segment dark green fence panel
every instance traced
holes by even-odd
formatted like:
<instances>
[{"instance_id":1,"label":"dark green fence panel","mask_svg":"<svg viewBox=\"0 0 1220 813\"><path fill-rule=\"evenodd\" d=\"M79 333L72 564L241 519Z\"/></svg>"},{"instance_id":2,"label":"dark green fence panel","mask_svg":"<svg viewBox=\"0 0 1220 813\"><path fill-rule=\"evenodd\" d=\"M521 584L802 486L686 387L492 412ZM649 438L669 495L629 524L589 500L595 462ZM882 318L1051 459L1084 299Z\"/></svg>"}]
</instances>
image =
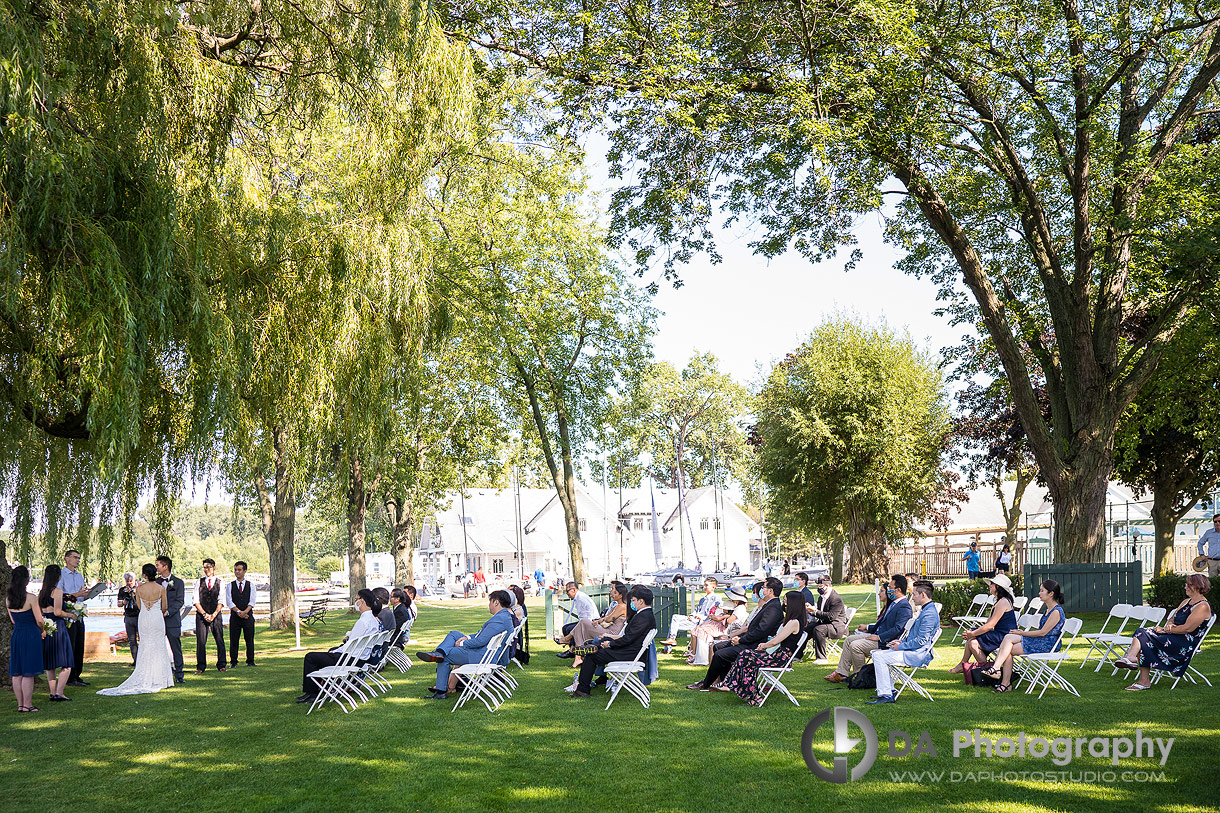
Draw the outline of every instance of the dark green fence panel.
<instances>
[{"instance_id":1,"label":"dark green fence panel","mask_svg":"<svg viewBox=\"0 0 1220 813\"><path fill-rule=\"evenodd\" d=\"M1137 561L1122 563L1059 564L1026 564L1024 568L1024 592L1027 598L1036 598L1041 582L1050 578L1060 583L1065 599L1065 612L1108 612L1115 604L1124 603L1138 605L1143 604L1143 585L1141 564Z\"/></svg>"},{"instance_id":2,"label":"dark green fence panel","mask_svg":"<svg viewBox=\"0 0 1220 813\"><path fill-rule=\"evenodd\" d=\"M667 633L673 614L688 614L688 590L681 587L648 585L654 594L653 610L657 620L659 634L663 636ZM548 639L555 639L563 619L569 611L571 603L564 593L547 590L544 594L544 613L546 621L546 634ZM610 602L610 584L592 584L581 588L593 600L599 611L604 613Z\"/></svg>"}]
</instances>

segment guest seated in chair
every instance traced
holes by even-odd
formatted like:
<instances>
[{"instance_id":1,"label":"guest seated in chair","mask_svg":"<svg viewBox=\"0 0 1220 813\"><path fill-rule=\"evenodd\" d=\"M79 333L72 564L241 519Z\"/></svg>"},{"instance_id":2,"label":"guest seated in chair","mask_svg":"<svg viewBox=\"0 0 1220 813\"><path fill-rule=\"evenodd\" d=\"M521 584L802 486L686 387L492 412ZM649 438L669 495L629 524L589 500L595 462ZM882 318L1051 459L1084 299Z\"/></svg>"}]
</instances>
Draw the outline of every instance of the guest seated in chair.
<instances>
[{"instance_id":1,"label":"guest seated in chair","mask_svg":"<svg viewBox=\"0 0 1220 813\"><path fill-rule=\"evenodd\" d=\"M763 583L759 605L746 629L728 640L714 645L711 659L706 673L702 680L687 686L691 690L710 690L729 670L740 654L775 636L783 620L783 609L778 596L783 590L782 582L776 577L767 577Z\"/></svg>"},{"instance_id":2,"label":"guest seated in chair","mask_svg":"<svg viewBox=\"0 0 1220 813\"><path fill-rule=\"evenodd\" d=\"M827 640L844 638L847 633L847 615L843 600L831 585L831 577L826 573L816 579L817 601L806 606L811 620L805 630L815 649L815 664L828 664L826 646ZM799 658L804 653L798 653Z\"/></svg>"},{"instance_id":3,"label":"guest seated in chair","mask_svg":"<svg viewBox=\"0 0 1220 813\"><path fill-rule=\"evenodd\" d=\"M395 588L390 594L390 603L395 619L395 631L401 630L414 619L411 610L413 602L408 593L403 588ZM410 631L409 627L399 640L397 645L400 649L405 648L405 644L409 642Z\"/></svg>"},{"instance_id":4,"label":"guest seated in chair","mask_svg":"<svg viewBox=\"0 0 1220 813\"><path fill-rule=\"evenodd\" d=\"M1125 655L1114 664L1121 668L1140 671L1136 682L1126 687L1129 692L1151 689L1151 669L1167 672L1176 678L1185 672L1201 637L1206 633L1205 624L1213 615L1212 605L1203 597L1210 591L1211 583L1206 575L1195 573L1188 576L1185 583L1186 597L1177 607L1171 617L1170 622L1162 626L1138 629Z\"/></svg>"},{"instance_id":5,"label":"guest seated in chair","mask_svg":"<svg viewBox=\"0 0 1220 813\"><path fill-rule=\"evenodd\" d=\"M1014 655L1047 653L1059 650L1061 634L1066 618L1062 605L1063 597L1061 586L1057 581L1047 579L1040 587L1039 596L1047 610L1042 623L1038 629L1032 630L1015 629L1006 635L996 651L994 664L982 672L987 676L1001 679L992 692L1003 693L1010 690Z\"/></svg>"},{"instance_id":6,"label":"guest seated in chair","mask_svg":"<svg viewBox=\"0 0 1220 813\"><path fill-rule=\"evenodd\" d=\"M511 635L515 629L514 617L508 608L511 601L506 591L496 589L488 596L488 610L491 617L475 635L468 636L458 631L450 631L434 651L415 653L419 659L437 664L437 677L428 699L446 699L449 691L456 690L456 680L450 673L453 666L478 662L483 658L486 648L493 637L501 633ZM505 665L508 661L508 648L500 652L498 662Z\"/></svg>"},{"instance_id":7,"label":"guest seated in chair","mask_svg":"<svg viewBox=\"0 0 1220 813\"><path fill-rule=\"evenodd\" d=\"M627 620L628 610L628 588L624 583L616 581L611 583L610 594L610 603L603 615L596 618L582 618L571 628L570 632L555 639L560 645L567 646L574 652L577 647L581 647L598 637L617 637L621 632ZM575 662L574 668L579 667L579 662Z\"/></svg>"},{"instance_id":8,"label":"guest seated in chair","mask_svg":"<svg viewBox=\"0 0 1220 813\"><path fill-rule=\"evenodd\" d=\"M742 652L732 665L720 685L712 685L712 691L732 691L752 706L758 707L763 700L763 687L759 683L759 675L762 669L768 667L782 667L792 655L805 624L807 597L802 591L792 590L784 596L784 616L782 625L772 639L757 644L755 648Z\"/></svg>"},{"instance_id":9,"label":"guest seated in chair","mask_svg":"<svg viewBox=\"0 0 1220 813\"><path fill-rule=\"evenodd\" d=\"M903 574L894 574L886 588L887 602L876 622L870 625L859 625L855 634L847 636L842 646L842 652L836 670L825 676L826 680L833 683L842 682L864 665L870 652L885 647L899 638L907 621L913 616L913 610L907 597L908 581Z\"/></svg>"},{"instance_id":10,"label":"guest seated in chair","mask_svg":"<svg viewBox=\"0 0 1220 813\"><path fill-rule=\"evenodd\" d=\"M720 604L720 600L716 593L718 586L718 580L713 577L707 577L704 582L704 594L700 599L693 613L689 615L682 615L676 614L672 617L668 637L662 644L665 648L663 653L668 654L671 647L677 644L677 634L682 631L692 631L702 622L707 619Z\"/></svg>"},{"instance_id":11,"label":"guest seated in chair","mask_svg":"<svg viewBox=\"0 0 1220 813\"><path fill-rule=\"evenodd\" d=\"M713 642L718 639L725 639L745 628L751 616L748 606L745 590L739 587L731 587L726 592L726 596L717 609L713 609L709 616L690 632L690 643L685 655L688 664L704 666L708 664L710 650Z\"/></svg>"},{"instance_id":12,"label":"guest seated in chair","mask_svg":"<svg viewBox=\"0 0 1220 813\"><path fill-rule=\"evenodd\" d=\"M961 662L950 670L950 673L959 674L965 671L966 665L972 658L980 663L987 663L989 653L997 651L1004 638L1017 627L1014 609L1011 580L1002 572L989 579L989 591L996 599L989 617L983 625L962 634L965 644Z\"/></svg>"},{"instance_id":13,"label":"guest seated in chair","mask_svg":"<svg viewBox=\"0 0 1220 813\"><path fill-rule=\"evenodd\" d=\"M341 645L325 652L310 652L305 655L303 666L302 695L297 698L297 703L311 703L317 698L318 686L309 678L312 673L324 667L334 666L347 651L349 642L353 643L363 636L383 631L377 617L383 608L372 590L364 589L359 591L355 606L360 615L352 629L343 640ZM365 647L356 654L358 664L366 663L372 653L371 647Z\"/></svg>"},{"instance_id":14,"label":"guest seated in chair","mask_svg":"<svg viewBox=\"0 0 1220 813\"><path fill-rule=\"evenodd\" d=\"M932 661L934 654L933 647L937 632L941 626L938 612L932 600L933 584L925 580L916 580L910 601L920 610L905 640L891 641L886 648L874 650L871 655L874 665L876 685L876 698L865 702L872 704L894 703L896 699L889 665L894 664L923 667Z\"/></svg>"},{"instance_id":15,"label":"guest seated in chair","mask_svg":"<svg viewBox=\"0 0 1220 813\"><path fill-rule=\"evenodd\" d=\"M576 698L589 697L594 674L599 666L616 661L627 661L636 657L648 632L656 629L655 617L651 608L653 597L652 590L642 585L636 585L629 590L629 599L635 611L617 639L604 640L600 643L596 652L585 657L580 669L576 687L569 697Z\"/></svg>"}]
</instances>

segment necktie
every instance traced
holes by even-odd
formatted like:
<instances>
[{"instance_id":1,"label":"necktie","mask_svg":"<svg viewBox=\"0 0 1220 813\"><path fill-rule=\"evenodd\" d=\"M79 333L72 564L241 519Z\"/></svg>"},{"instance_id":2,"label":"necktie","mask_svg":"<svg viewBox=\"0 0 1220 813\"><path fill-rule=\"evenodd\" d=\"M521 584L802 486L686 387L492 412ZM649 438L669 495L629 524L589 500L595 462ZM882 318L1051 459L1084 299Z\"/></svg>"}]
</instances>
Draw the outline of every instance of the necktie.
<instances>
[{"instance_id":1,"label":"necktie","mask_svg":"<svg viewBox=\"0 0 1220 813\"><path fill-rule=\"evenodd\" d=\"M212 588L212 578L209 577L207 581L207 587L210 591Z\"/></svg>"}]
</instances>

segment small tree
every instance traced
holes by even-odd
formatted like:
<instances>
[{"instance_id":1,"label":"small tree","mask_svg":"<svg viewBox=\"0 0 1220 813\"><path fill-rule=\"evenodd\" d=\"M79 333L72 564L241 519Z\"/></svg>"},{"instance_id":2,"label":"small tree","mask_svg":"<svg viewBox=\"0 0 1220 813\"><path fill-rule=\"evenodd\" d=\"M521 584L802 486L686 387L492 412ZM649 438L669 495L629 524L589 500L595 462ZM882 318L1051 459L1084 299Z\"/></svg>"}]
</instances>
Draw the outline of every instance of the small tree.
<instances>
[{"instance_id":1,"label":"small tree","mask_svg":"<svg viewBox=\"0 0 1220 813\"><path fill-rule=\"evenodd\" d=\"M845 528L850 552L849 579L867 580L886 571L885 540L911 529L915 520L928 515L943 487L941 452L950 429L941 376L933 360L885 326L869 327L839 316L818 328L808 341L775 368L758 398L758 433L762 443L760 468L770 490L768 516L789 527L822 538L833 538Z\"/></svg>"}]
</instances>

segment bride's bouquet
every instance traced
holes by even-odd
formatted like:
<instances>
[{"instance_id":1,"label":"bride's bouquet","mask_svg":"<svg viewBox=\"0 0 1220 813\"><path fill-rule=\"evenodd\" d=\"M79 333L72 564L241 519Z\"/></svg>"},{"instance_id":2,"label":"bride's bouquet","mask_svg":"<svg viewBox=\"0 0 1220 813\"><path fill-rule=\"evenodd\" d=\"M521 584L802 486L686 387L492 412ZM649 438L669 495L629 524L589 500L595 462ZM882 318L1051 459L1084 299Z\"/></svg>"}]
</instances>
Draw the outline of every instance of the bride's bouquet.
<instances>
[{"instance_id":1,"label":"bride's bouquet","mask_svg":"<svg viewBox=\"0 0 1220 813\"><path fill-rule=\"evenodd\" d=\"M65 605L66 610L78 616L75 620L83 620L88 614L88 608L82 603L79 604L74 603Z\"/></svg>"},{"instance_id":2,"label":"bride's bouquet","mask_svg":"<svg viewBox=\"0 0 1220 813\"><path fill-rule=\"evenodd\" d=\"M57 630L57 626L54 620L49 617L43 617L42 628L46 635L51 635L55 634Z\"/></svg>"}]
</instances>

